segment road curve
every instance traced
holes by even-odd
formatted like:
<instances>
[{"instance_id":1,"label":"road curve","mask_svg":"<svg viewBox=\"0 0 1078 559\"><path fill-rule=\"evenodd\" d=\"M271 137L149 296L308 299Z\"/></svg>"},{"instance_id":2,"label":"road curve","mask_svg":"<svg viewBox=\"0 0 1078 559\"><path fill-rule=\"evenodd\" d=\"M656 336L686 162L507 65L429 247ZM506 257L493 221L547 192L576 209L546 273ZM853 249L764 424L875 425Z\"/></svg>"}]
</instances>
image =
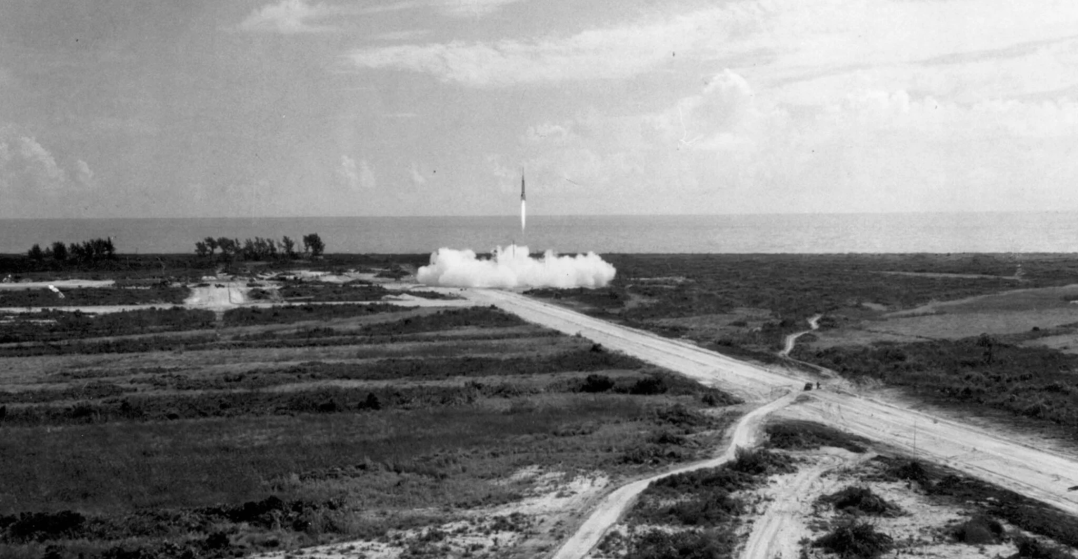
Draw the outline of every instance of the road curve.
<instances>
[{"instance_id":1,"label":"road curve","mask_svg":"<svg viewBox=\"0 0 1078 559\"><path fill-rule=\"evenodd\" d=\"M623 486L606 496L598 505L591 514L553 556L553 559L578 559L584 556L595 547L610 528L618 521L640 493L652 482L672 475L707 468L716 467L734 458L738 447L753 447L757 442L763 421L769 414L792 403L797 393L791 391L763 406L758 407L742 417L735 425L730 442L723 454L714 458L680 467L670 471L644 479L638 480Z\"/></svg>"},{"instance_id":2,"label":"road curve","mask_svg":"<svg viewBox=\"0 0 1078 559\"><path fill-rule=\"evenodd\" d=\"M1066 488L1078 485L1078 457L1048 451L1031 438L1022 443L1010 437L885 402L840 391L810 391L800 404L790 407L787 412L897 447L904 451L934 462L942 463L971 475L1031 497L1071 514L1078 515L1078 492L1068 492ZM470 289L460 293L478 304L492 304L524 319L569 334L579 334L611 348L678 372L709 385L713 385L753 402L768 402L778 391L785 392L802 385L799 380L686 343L610 323L510 292L481 289ZM631 499L605 514L607 519L614 514L614 521ZM558 554L558 558L581 557L580 544L575 544L576 555Z\"/></svg>"},{"instance_id":3,"label":"road curve","mask_svg":"<svg viewBox=\"0 0 1078 559\"><path fill-rule=\"evenodd\" d=\"M807 320L811 329L794 333L786 336L783 350L778 354L783 357L788 357L790 352L792 351L798 338L819 328L818 323L822 316L823 315L818 314Z\"/></svg>"}]
</instances>

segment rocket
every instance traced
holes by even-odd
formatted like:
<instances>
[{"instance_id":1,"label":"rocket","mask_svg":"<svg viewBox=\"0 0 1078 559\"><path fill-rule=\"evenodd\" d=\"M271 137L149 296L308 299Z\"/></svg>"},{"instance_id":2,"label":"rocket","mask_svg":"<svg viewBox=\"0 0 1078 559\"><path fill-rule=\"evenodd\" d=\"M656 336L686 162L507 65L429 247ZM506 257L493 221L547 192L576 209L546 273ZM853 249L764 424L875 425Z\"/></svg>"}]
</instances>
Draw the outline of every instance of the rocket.
<instances>
[{"instance_id":1,"label":"rocket","mask_svg":"<svg viewBox=\"0 0 1078 559\"><path fill-rule=\"evenodd\" d=\"M525 179L524 174L522 169L521 196L521 219L522 233L525 229L526 221L526 207L525 184Z\"/></svg>"}]
</instances>

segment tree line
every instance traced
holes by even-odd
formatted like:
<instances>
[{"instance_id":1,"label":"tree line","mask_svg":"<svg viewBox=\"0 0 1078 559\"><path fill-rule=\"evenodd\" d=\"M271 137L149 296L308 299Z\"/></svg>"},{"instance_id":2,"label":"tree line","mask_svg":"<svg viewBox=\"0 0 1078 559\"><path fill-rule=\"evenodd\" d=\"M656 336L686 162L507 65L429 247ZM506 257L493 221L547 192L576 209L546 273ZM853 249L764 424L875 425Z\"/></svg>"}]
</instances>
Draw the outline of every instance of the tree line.
<instances>
[{"instance_id":1,"label":"tree line","mask_svg":"<svg viewBox=\"0 0 1078 559\"><path fill-rule=\"evenodd\" d=\"M43 250L39 244L35 244L29 249L27 254L30 259L37 262L42 262L49 259L61 262L84 264L116 259L116 251L111 237L103 239L99 238L67 245L59 241L54 242Z\"/></svg>"},{"instance_id":2,"label":"tree line","mask_svg":"<svg viewBox=\"0 0 1078 559\"><path fill-rule=\"evenodd\" d=\"M227 260L239 259L253 261L295 259L301 256L296 241L285 235L280 241L270 238L256 237L252 239L248 238L242 243L237 239L232 239L225 237L207 237L203 240L195 243L195 253L201 257L211 257L216 254ZM309 257L319 257L324 253L325 245L317 233L302 236L302 256Z\"/></svg>"}]
</instances>

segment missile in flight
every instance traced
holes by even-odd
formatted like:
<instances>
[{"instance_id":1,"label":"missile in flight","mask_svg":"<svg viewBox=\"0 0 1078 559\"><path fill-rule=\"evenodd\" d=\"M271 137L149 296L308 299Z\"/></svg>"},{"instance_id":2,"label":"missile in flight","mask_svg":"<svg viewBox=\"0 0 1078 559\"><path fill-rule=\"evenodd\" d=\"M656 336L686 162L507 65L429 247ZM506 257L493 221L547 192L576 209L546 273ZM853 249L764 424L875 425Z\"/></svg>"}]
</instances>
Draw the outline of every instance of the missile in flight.
<instances>
[{"instance_id":1,"label":"missile in flight","mask_svg":"<svg viewBox=\"0 0 1078 559\"><path fill-rule=\"evenodd\" d=\"M526 223L526 207L525 184L525 179L523 169L522 171L521 194L521 217L522 233L525 229Z\"/></svg>"}]
</instances>

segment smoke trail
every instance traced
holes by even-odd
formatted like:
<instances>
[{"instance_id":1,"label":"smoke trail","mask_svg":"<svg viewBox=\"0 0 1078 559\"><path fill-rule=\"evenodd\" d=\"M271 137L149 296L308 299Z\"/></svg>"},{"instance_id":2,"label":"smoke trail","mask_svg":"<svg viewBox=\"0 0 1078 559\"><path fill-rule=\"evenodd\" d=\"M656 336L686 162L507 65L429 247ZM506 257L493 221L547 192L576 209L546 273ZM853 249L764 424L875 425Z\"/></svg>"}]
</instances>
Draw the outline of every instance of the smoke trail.
<instances>
[{"instance_id":1,"label":"smoke trail","mask_svg":"<svg viewBox=\"0 0 1078 559\"><path fill-rule=\"evenodd\" d=\"M526 215L526 202L522 200L521 203L521 217L522 233L525 229Z\"/></svg>"},{"instance_id":2,"label":"smoke trail","mask_svg":"<svg viewBox=\"0 0 1078 559\"><path fill-rule=\"evenodd\" d=\"M501 288L524 287L548 287L565 288L580 287L593 288L605 286L615 277L616 269L593 252L574 256L558 256L553 250L547 250L540 259L532 259L526 246L497 247L491 259L479 259L473 250L458 250L443 248L432 254L430 266L421 267L417 273L418 282L429 285L461 287L494 287Z\"/></svg>"}]
</instances>

